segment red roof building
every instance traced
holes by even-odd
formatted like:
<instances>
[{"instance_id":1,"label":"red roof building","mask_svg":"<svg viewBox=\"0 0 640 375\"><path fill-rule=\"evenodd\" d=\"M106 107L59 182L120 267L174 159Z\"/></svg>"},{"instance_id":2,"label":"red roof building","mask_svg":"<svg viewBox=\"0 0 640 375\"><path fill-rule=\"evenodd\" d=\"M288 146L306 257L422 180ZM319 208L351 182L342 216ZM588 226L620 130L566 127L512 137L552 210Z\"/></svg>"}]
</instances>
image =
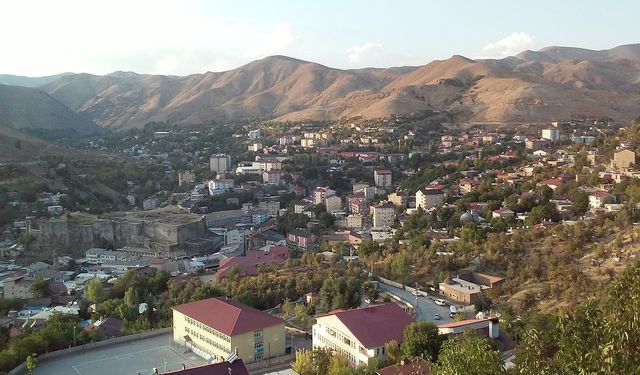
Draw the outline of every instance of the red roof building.
<instances>
[{"instance_id":1,"label":"red roof building","mask_svg":"<svg viewBox=\"0 0 640 375\"><path fill-rule=\"evenodd\" d=\"M289 251L287 247L283 246L275 246L277 247L272 247L267 251L258 250L252 251L247 251L245 256L240 256L224 259L220 261L219 268L216 273L216 277L226 277L231 268L237 266L240 276L253 276L258 274L258 267L261 265L275 265L282 266L289 258Z\"/></svg>"},{"instance_id":2,"label":"red roof building","mask_svg":"<svg viewBox=\"0 0 640 375\"><path fill-rule=\"evenodd\" d=\"M431 370L429 362L422 358L416 358L411 361L407 361L403 360L400 363L379 369L376 373L379 375L431 375Z\"/></svg>"},{"instance_id":3,"label":"red roof building","mask_svg":"<svg viewBox=\"0 0 640 375\"><path fill-rule=\"evenodd\" d=\"M353 366L368 365L371 359L376 358L382 360L386 359L385 344L391 341L402 342L405 327L413 322L413 318L397 305L393 303L385 304L350 310L343 310L333 311L318 317L317 322L313 327L313 348L328 348L343 354Z\"/></svg>"}]
</instances>

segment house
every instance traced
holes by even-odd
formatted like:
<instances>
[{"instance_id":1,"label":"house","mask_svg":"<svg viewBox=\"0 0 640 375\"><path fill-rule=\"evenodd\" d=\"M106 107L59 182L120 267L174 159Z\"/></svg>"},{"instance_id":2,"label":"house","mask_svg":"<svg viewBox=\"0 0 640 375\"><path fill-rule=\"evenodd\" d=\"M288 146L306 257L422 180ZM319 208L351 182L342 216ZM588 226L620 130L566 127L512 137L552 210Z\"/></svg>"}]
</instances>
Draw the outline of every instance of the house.
<instances>
[{"instance_id":1,"label":"house","mask_svg":"<svg viewBox=\"0 0 640 375\"><path fill-rule=\"evenodd\" d=\"M211 364L185 369L163 373L165 375L237 375L249 375L249 372L241 359L234 359L232 358L222 362Z\"/></svg>"},{"instance_id":2,"label":"house","mask_svg":"<svg viewBox=\"0 0 640 375\"><path fill-rule=\"evenodd\" d=\"M541 186L547 186L553 190L556 190L559 186L563 184L565 182L561 179L557 178L551 178L553 179L548 179L540 182L536 185Z\"/></svg>"},{"instance_id":3,"label":"house","mask_svg":"<svg viewBox=\"0 0 640 375\"><path fill-rule=\"evenodd\" d=\"M438 207L443 205L444 201L444 194L443 190L444 186L440 185L429 185L424 188L417 191L416 194L416 207L421 207L424 211L434 207Z\"/></svg>"},{"instance_id":4,"label":"house","mask_svg":"<svg viewBox=\"0 0 640 375\"><path fill-rule=\"evenodd\" d=\"M343 207L342 206L342 200L339 196L333 195L328 197L325 200L325 204L326 210L328 213L332 213L332 214L336 212L342 211Z\"/></svg>"},{"instance_id":5,"label":"house","mask_svg":"<svg viewBox=\"0 0 640 375\"><path fill-rule=\"evenodd\" d=\"M349 310L337 310L317 317L317 323L312 326L312 348L326 348L344 355L353 367L369 365L374 358L384 361L387 356L385 345L391 341L402 342L405 327L413 322L413 318L395 303L384 304Z\"/></svg>"},{"instance_id":6,"label":"house","mask_svg":"<svg viewBox=\"0 0 640 375\"><path fill-rule=\"evenodd\" d=\"M616 201L615 196L605 191L597 191L589 195L589 206L594 209L600 208L609 203L615 203Z\"/></svg>"},{"instance_id":7,"label":"house","mask_svg":"<svg viewBox=\"0 0 640 375\"><path fill-rule=\"evenodd\" d=\"M635 164L635 154L632 150L626 149L622 149L622 150L615 152L613 158L611 162L611 168L618 170L626 170L632 168Z\"/></svg>"},{"instance_id":8,"label":"house","mask_svg":"<svg viewBox=\"0 0 640 375\"><path fill-rule=\"evenodd\" d=\"M21 276L11 277L3 280L3 298L8 299L26 299L33 298L33 294L30 290L30 287L34 280L24 275Z\"/></svg>"},{"instance_id":9,"label":"house","mask_svg":"<svg viewBox=\"0 0 640 375\"><path fill-rule=\"evenodd\" d=\"M431 367L428 361L423 358L419 357L411 360L402 360L398 363L390 366L379 369L376 373L378 375L431 375Z\"/></svg>"},{"instance_id":10,"label":"house","mask_svg":"<svg viewBox=\"0 0 640 375\"><path fill-rule=\"evenodd\" d=\"M501 208L493 211L492 212L492 217L495 218L513 218L515 215L514 211L511 210L507 208Z\"/></svg>"},{"instance_id":11,"label":"house","mask_svg":"<svg viewBox=\"0 0 640 375\"><path fill-rule=\"evenodd\" d=\"M478 180L467 178L463 178L465 179L461 179L459 183L460 191L464 194L468 193L472 191L476 188L480 186L480 182Z\"/></svg>"},{"instance_id":12,"label":"house","mask_svg":"<svg viewBox=\"0 0 640 375\"><path fill-rule=\"evenodd\" d=\"M458 276L454 278L448 277L446 281L439 284L440 293L444 296L453 300L468 304L473 304L481 299L483 291L500 285L504 282L504 278L484 274L471 271L456 275Z\"/></svg>"},{"instance_id":13,"label":"house","mask_svg":"<svg viewBox=\"0 0 640 375\"><path fill-rule=\"evenodd\" d=\"M322 204L324 203L326 198L335 195L335 191L326 187L317 187L315 191L314 192L314 204Z\"/></svg>"},{"instance_id":14,"label":"house","mask_svg":"<svg viewBox=\"0 0 640 375\"><path fill-rule=\"evenodd\" d=\"M308 249L312 245L316 245L319 239L320 238L316 235L306 230L294 230L289 232L287 236L287 240L291 245L296 246L303 249Z\"/></svg>"},{"instance_id":15,"label":"house","mask_svg":"<svg viewBox=\"0 0 640 375\"><path fill-rule=\"evenodd\" d=\"M263 265L284 265L289 258L289 251L287 247L283 246L269 247L267 251L259 250L248 250L244 256L236 256L220 260L219 263L219 267L215 274L216 278L225 277L232 268L238 270L239 275L244 276L253 276L258 274L258 268Z\"/></svg>"},{"instance_id":16,"label":"house","mask_svg":"<svg viewBox=\"0 0 640 375\"><path fill-rule=\"evenodd\" d=\"M281 356L285 354L285 327L284 320L235 301L223 298L212 298L173 307L173 341L184 346L208 361L214 362L226 359L231 353L235 353L243 362L250 363L261 361L265 359Z\"/></svg>"},{"instance_id":17,"label":"house","mask_svg":"<svg viewBox=\"0 0 640 375\"><path fill-rule=\"evenodd\" d=\"M438 325L439 334L444 335L460 334L469 329L483 333L488 337L492 339L496 339L500 336L499 325L499 318L485 318L483 319L470 319Z\"/></svg>"},{"instance_id":18,"label":"house","mask_svg":"<svg viewBox=\"0 0 640 375\"><path fill-rule=\"evenodd\" d=\"M408 198L407 195L400 193L395 192L390 194L389 193L387 200L392 203L396 206L400 206L401 207L406 206Z\"/></svg>"},{"instance_id":19,"label":"house","mask_svg":"<svg viewBox=\"0 0 640 375\"><path fill-rule=\"evenodd\" d=\"M118 336L122 333L123 323L120 319L113 317L109 317L105 319L100 319L95 322L88 325L84 330L88 332L92 331L97 332L103 337L113 337Z\"/></svg>"},{"instance_id":20,"label":"house","mask_svg":"<svg viewBox=\"0 0 640 375\"><path fill-rule=\"evenodd\" d=\"M371 207L371 213L373 217L373 226L377 228L386 227L391 227L395 222L396 217L395 212L395 207L393 203L385 201Z\"/></svg>"},{"instance_id":21,"label":"house","mask_svg":"<svg viewBox=\"0 0 640 375\"><path fill-rule=\"evenodd\" d=\"M527 139L525 142L525 147L531 151L535 151L541 149L545 147L549 144L550 141L546 139Z\"/></svg>"},{"instance_id":22,"label":"house","mask_svg":"<svg viewBox=\"0 0 640 375\"><path fill-rule=\"evenodd\" d=\"M317 292L313 291L310 292L305 294L305 303L308 305L314 305L318 303L319 299L319 295Z\"/></svg>"},{"instance_id":23,"label":"house","mask_svg":"<svg viewBox=\"0 0 640 375\"><path fill-rule=\"evenodd\" d=\"M390 188L392 185L392 174L391 170L385 169L383 170L375 170L374 173L374 181L376 186L384 188Z\"/></svg>"}]
</instances>

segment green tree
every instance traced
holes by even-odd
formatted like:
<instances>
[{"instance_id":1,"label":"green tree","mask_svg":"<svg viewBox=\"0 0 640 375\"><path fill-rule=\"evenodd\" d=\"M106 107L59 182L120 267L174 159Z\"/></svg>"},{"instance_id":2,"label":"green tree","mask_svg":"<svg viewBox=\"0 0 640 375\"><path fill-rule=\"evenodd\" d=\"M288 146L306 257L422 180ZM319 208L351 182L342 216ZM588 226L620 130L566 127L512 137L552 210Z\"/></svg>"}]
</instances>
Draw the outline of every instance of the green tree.
<instances>
[{"instance_id":1,"label":"green tree","mask_svg":"<svg viewBox=\"0 0 640 375\"><path fill-rule=\"evenodd\" d=\"M434 369L435 375L495 375L504 374L504 368L498 351L493 350L488 340L471 331L467 331L461 335L455 335L448 338L442 346L442 350L438 357L438 362Z\"/></svg>"},{"instance_id":2,"label":"green tree","mask_svg":"<svg viewBox=\"0 0 640 375\"><path fill-rule=\"evenodd\" d=\"M302 349L297 351L296 350L295 361L291 363L293 370L300 375L315 375L312 353L310 350Z\"/></svg>"},{"instance_id":3,"label":"green tree","mask_svg":"<svg viewBox=\"0 0 640 375\"><path fill-rule=\"evenodd\" d=\"M589 207L589 199L588 195L584 191L577 189L573 195L574 200L573 205L573 213L579 216L583 216L587 211Z\"/></svg>"},{"instance_id":4,"label":"green tree","mask_svg":"<svg viewBox=\"0 0 640 375\"><path fill-rule=\"evenodd\" d=\"M437 326L430 322L422 321L416 321L405 327L403 334L403 341L400 347L403 357L409 359L420 356L432 360L432 361L436 359L442 344L441 336L439 335Z\"/></svg>"},{"instance_id":5,"label":"green tree","mask_svg":"<svg viewBox=\"0 0 640 375\"><path fill-rule=\"evenodd\" d=\"M354 370L350 366L348 360L344 356L340 354L335 354L331 359L329 368L328 375L355 375Z\"/></svg>"},{"instance_id":6,"label":"green tree","mask_svg":"<svg viewBox=\"0 0 640 375\"><path fill-rule=\"evenodd\" d=\"M85 285L85 295L87 300L94 303L99 303L105 301L106 295L101 280L96 278L88 281Z\"/></svg>"},{"instance_id":7,"label":"green tree","mask_svg":"<svg viewBox=\"0 0 640 375\"><path fill-rule=\"evenodd\" d=\"M26 360L26 367L29 372L31 372L37 367L38 363L38 358L37 360L38 355L36 353L32 353L34 354L29 355Z\"/></svg>"},{"instance_id":8,"label":"green tree","mask_svg":"<svg viewBox=\"0 0 640 375\"><path fill-rule=\"evenodd\" d=\"M50 296L49 286L48 282L41 277L37 277L32 283L29 287L29 290L35 298L42 298Z\"/></svg>"},{"instance_id":9,"label":"green tree","mask_svg":"<svg viewBox=\"0 0 640 375\"><path fill-rule=\"evenodd\" d=\"M363 290L365 296L369 301L373 302L377 300L379 294L378 290L373 282L369 281L367 281L362 284Z\"/></svg>"}]
</instances>

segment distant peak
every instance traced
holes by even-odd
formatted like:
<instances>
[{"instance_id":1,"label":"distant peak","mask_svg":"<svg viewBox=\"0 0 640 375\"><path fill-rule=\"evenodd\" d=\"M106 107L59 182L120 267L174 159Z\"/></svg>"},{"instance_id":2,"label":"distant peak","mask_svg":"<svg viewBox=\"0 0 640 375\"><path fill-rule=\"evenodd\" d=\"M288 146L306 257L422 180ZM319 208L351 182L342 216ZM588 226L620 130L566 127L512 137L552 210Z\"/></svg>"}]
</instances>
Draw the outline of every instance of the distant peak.
<instances>
[{"instance_id":1,"label":"distant peak","mask_svg":"<svg viewBox=\"0 0 640 375\"><path fill-rule=\"evenodd\" d=\"M447 60L454 61L462 61L471 63L475 63L476 61L474 60L461 55L457 55L457 54L452 56Z\"/></svg>"},{"instance_id":2,"label":"distant peak","mask_svg":"<svg viewBox=\"0 0 640 375\"><path fill-rule=\"evenodd\" d=\"M130 78L139 76L139 74L131 71L115 71L106 75L107 76L118 78Z\"/></svg>"}]
</instances>

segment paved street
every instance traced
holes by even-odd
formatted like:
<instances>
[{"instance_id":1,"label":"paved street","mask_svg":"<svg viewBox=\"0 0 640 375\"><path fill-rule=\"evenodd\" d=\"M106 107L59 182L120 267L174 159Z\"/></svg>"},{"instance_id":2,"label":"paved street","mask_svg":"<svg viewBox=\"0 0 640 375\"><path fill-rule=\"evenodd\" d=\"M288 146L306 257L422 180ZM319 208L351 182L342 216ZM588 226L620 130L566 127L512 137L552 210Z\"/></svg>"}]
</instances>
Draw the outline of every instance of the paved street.
<instances>
[{"instance_id":1,"label":"paved street","mask_svg":"<svg viewBox=\"0 0 640 375\"><path fill-rule=\"evenodd\" d=\"M454 321L449 317L449 304L446 306L439 306L435 304L431 297L418 296L417 299L417 310L416 319L430 321L436 324L442 324ZM415 308L416 304L416 296L414 296L408 291L390 286L382 283L378 283L379 288L382 290L398 296L410 302ZM436 313L440 314L440 320L433 320L434 316Z\"/></svg>"}]
</instances>

